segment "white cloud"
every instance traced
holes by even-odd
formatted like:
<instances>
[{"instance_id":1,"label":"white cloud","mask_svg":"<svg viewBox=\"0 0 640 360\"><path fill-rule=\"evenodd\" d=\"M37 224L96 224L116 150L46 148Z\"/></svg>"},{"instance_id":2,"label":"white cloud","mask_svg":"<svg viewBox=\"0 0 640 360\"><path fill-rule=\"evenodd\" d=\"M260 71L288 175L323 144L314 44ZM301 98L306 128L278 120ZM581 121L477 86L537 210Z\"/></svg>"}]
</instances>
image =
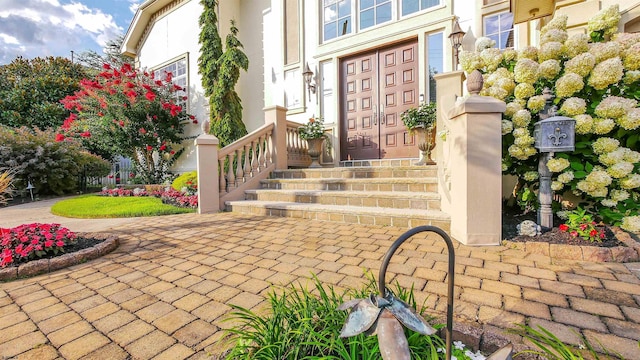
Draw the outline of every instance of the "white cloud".
<instances>
[{"instance_id":1,"label":"white cloud","mask_svg":"<svg viewBox=\"0 0 640 360\"><path fill-rule=\"evenodd\" d=\"M128 0L130 4L129 5L129 9L131 12L131 13L135 14L137 10L140 5L140 1L136 0Z\"/></svg>"},{"instance_id":2,"label":"white cloud","mask_svg":"<svg viewBox=\"0 0 640 360\"><path fill-rule=\"evenodd\" d=\"M2 0L3 4L0 10L0 64L11 62L18 55L30 58L40 56L68 56L70 51L80 52L91 49L98 51L111 39L124 30L117 25L112 15L104 13L101 9L90 8L78 0Z\"/></svg>"}]
</instances>

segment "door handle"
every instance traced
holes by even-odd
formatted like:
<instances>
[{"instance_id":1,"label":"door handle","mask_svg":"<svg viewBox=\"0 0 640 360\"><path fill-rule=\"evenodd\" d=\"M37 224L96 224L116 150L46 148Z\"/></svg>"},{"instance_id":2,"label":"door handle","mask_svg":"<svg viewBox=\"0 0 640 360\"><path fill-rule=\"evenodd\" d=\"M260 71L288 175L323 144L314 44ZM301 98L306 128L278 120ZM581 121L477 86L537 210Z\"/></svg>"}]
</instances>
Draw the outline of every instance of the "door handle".
<instances>
[{"instance_id":1,"label":"door handle","mask_svg":"<svg viewBox=\"0 0 640 360\"><path fill-rule=\"evenodd\" d=\"M384 104L381 104L380 107L381 111L380 118L380 122L381 124L385 124L385 119L384 108Z\"/></svg>"},{"instance_id":2,"label":"door handle","mask_svg":"<svg viewBox=\"0 0 640 360\"><path fill-rule=\"evenodd\" d=\"M376 105L373 105L373 125L377 125L377 109Z\"/></svg>"}]
</instances>

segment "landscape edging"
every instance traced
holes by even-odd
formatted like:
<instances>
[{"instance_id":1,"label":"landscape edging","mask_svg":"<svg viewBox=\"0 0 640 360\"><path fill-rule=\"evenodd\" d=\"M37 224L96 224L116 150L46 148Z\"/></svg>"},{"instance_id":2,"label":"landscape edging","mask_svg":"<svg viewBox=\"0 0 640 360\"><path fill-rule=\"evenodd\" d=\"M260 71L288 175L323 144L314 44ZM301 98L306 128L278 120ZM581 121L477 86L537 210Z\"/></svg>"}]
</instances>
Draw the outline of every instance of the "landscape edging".
<instances>
[{"instance_id":1,"label":"landscape edging","mask_svg":"<svg viewBox=\"0 0 640 360\"><path fill-rule=\"evenodd\" d=\"M98 239L103 239L103 241L91 247L78 251L47 259L33 260L18 266L11 266L0 270L0 281L5 281L28 277L48 273L65 268L100 257L109 253L116 249L119 245L119 238L114 235L95 233L76 233L80 237Z\"/></svg>"},{"instance_id":2,"label":"landscape edging","mask_svg":"<svg viewBox=\"0 0 640 360\"><path fill-rule=\"evenodd\" d=\"M506 240L503 241L503 245L512 248L519 249L528 253L548 256L552 258L559 259L596 262L615 262L622 263L640 261L640 243L633 239L630 234L618 227L610 227L617 239L626 245L607 248L591 246L560 244L551 244L544 242L517 242Z\"/></svg>"}]
</instances>

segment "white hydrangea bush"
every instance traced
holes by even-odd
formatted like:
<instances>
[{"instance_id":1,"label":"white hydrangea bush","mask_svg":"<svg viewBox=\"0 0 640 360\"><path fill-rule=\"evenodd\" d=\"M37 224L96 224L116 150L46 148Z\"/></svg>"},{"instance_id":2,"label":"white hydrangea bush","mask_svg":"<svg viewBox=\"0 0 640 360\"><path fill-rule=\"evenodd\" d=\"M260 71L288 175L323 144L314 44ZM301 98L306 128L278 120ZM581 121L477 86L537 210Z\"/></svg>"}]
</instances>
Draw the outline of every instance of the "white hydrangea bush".
<instances>
[{"instance_id":1,"label":"white hydrangea bush","mask_svg":"<svg viewBox=\"0 0 640 360\"><path fill-rule=\"evenodd\" d=\"M537 185L538 152L534 147L533 128L545 106L542 94L544 88L551 88L556 97L554 101L558 114L576 119L576 151L571 153L557 153L547 165L554 175L552 187L555 192L571 191L593 205L592 210L607 224L618 225L629 231L640 231L640 106L640 33L617 33L620 14L618 6L614 4L592 18L588 25L589 34L567 35L567 15L556 17L542 28L539 48L529 46L518 50L508 49L499 53L490 39L480 38L476 43L476 51L463 51L460 55L460 65L467 74L477 69L481 71L485 80L481 95L494 97L507 102L507 107L502 120L503 152L502 168L505 173L516 175L530 187Z\"/></svg>"}]
</instances>

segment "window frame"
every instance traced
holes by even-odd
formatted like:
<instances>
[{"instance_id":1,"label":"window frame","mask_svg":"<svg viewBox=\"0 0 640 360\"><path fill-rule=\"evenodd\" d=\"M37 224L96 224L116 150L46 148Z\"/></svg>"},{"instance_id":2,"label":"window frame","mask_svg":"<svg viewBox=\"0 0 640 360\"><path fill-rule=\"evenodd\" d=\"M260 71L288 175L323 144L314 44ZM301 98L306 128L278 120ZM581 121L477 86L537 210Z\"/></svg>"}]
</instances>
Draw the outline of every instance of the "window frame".
<instances>
[{"instance_id":1,"label":"window frame","mask_svg":"<svg viewBox=\"0 0 640 360\"><path fill-rule=\"evenodd\" d=\"M322 43L325 43L337 40L345 36L353 35L356 30L353 25L355 23L354 19L356 18L354 11L356 9L355 5L360 0L328 0L330 1L335 1L331 4L327 5L325 3L327 0L324 0L320 2L320 6L321 22L320 20L321 32L320 30L321 35ZM325 19L326 9L335 3L336 9L336 19L332 21L327 22ZM325 28L326 24L332 23L332 22L336 24L336 36L331 38L327 39L325 35ZM342 19L339 15L340 2L344 1L349 2L349 12L348 16L343 16ZM340 34L340 20L346 19L352 23L349 26L349 31L344 33L345 34Z\"/></svg>"},{"instance_id":2,"label":"window frame","mask_svg":"<svg viewBox=\"0 0 640 360\"><path fill-rule=\"evenodd\" d=\"M496 48L501 49L513 48L515 45L515 27L513 23L513 14L508 10L504 11L483 15L482 20L482 36L491 38L491 36L497 36ZM497 31L489 34L487 32L487 20L492 18L497 18ZM511 26L509 30L501 30L502 20L502 16L510 13L511 17ZM510 32L512 33L512 39L513 43L508 47L508 35L504 45L501 44L501 36L506 33L508 34ZM491 39L495 40L494 38Z\"/></svg>"},{"instance_id":3,"label":"window frame","mask_svg":"<svg viewBox=\"0 0 640 360\"><path fill-rule=\"evenodd\" d=\"M421 0L414 0L418 2L418 10L405 14L404 13L404 8L403 1L405 0L398 0L397 5L398 3L398 9L399 19L402 19L407 17L414 16L418 14L423 13L435 8L439 7L443 5L443 0L437 0L438 4L430 6L423 8L422 9Z\"/></svg>"},{"instance_id":4,"label":"window frame","mask_svg":"<svg viewBox=\"0 0 640 360\"><path fill-rule=\"evenodd\" d=\"M177 90L175 94L176 98L176 105L182 106L185 111L189 113L189 104L188 99L190 98L189 83L189 53L187 52L162 63L153 67L149 70L154 74L154 77L159 77L158 72L162 71L166 71L165 69L175 64L176 66L176 71L172 73L172 83L183 87L182 94L180 94ZM177 75L178 65L177 65L180 61L184 61L185 65L185 75ZM174 81L184 79L184 86ZM182 100L183 96L187 96L187 100Z\"/></svg>"},{"instance_id":5,"label":"window frame","mask_svg":"<svg viewBox=\"0 0 640 360\"><path fill-rule=\"evenodd\" d=\"M397 21L396 10L399 4L399 0L381 0L385 2L378 4L378 0L371 0L373 5L363 10L361 7L362 0L355 0L356 4L357 18L358 27L358 32L368 31L369 30L391 22L395 20ZM377 14L378 8L386 4L390 4L390 17L388 20L378 23L377 20ZM373 24L365 28L362 28L362 12L372 10L373 10Z\"/></svg>"}]
</instances>

